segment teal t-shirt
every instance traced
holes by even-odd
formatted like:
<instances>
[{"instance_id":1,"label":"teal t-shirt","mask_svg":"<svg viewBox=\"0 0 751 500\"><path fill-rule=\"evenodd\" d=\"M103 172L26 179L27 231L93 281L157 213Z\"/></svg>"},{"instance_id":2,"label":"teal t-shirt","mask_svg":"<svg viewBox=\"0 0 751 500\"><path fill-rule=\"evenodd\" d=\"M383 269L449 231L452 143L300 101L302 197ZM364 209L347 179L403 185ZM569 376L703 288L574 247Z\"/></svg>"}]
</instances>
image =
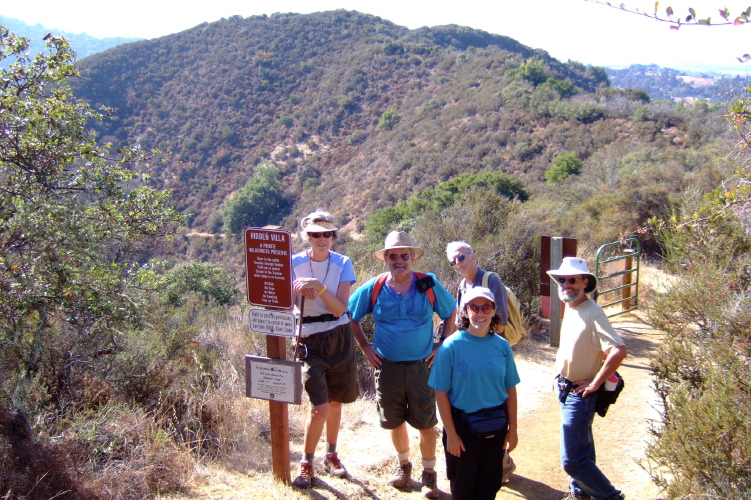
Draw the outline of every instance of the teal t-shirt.
<instances>
[{"instance_id":1,"label":"teal t-shirt","mask_svg":"<svg viewBox=\"0 0 751 500\"><path fill-rule=\"evenodd\" d=\"M371 306L371 296L377 277L370 280L352 294L349 301L349 310L354 321L360 322L367 314L371 313L375 322L374 345L377 352L386 359L392 361L412 361L426 358L433 350L433 312L437 313L441 319L447 319L457 304L454 298L432 274L428 273L436 281L433 289L435 296L435 303L431 306L427 294L418 291L415 285L415 276L411 287L405 296L400 296L385 283L378 296L375 306Z\"/></svg>"},{"instance_id":2,"label":"teal t-shirt","mask_svg":"<svg viewBox=\"0 0 751 500\"><path fill-rule=\"evenodd\" d=\"M475 337L465 330L459 330L448 338L438 350L428 383L436 390L447 392L452 406L467 412L472 412L485 408L497 406L505 402L508 396L506 389L516 386L520 380L510 346L508 341L497 335L493 334L482 337Z\"/></svg>"}]
</instances>

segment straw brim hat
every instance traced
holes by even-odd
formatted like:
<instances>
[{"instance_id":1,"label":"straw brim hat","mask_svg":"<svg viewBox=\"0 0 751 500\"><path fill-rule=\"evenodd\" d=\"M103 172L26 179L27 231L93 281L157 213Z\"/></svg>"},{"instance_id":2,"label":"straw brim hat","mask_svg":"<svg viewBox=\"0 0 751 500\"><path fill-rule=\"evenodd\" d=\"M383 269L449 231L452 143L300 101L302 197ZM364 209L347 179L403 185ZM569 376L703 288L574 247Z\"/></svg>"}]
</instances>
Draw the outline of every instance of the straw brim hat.
<instances>
[{"instance_id":1,"label":"straw brim hat","mask_svg":"<svg viewBox=\"0 0 751 500\"><path fill-rule=\"evenodd\" d=\"M340 229L333 224L325 221L319 222L314 222L307 225L303 228L303 232L320 232L335 231Z\"/></svg>"},{"instance_id":2,"label":"straw brim hat","mask_svg":"<svg viewBox=\"0 0 751 500\"><path fill-rule=\"evenodd\" d=\"M375 258L382 261L385 261L385 252L392 250L410 250L413 255L413 260L416 261L423 257L425 253L424 249L416 245L413 239L406 233L402 231L393 231L386 236L384 248L374 253Z\"/></svg>"},{"instance_id":3,"label":"straw brim hat","mask_svg":"<svg viewBox=\"0 0 751 500\"><path fill-rule=\"evenodd\" d=\"M589 278L587 287L585 289L585 293L590 293L596 289L597 285L597 279L595 275L589 272L587 262L583 259L575 257L564 257L558 270L548 270L546 273L554 279L560 276L574 276L583 275Z\"/></svg>"}]
</instances>

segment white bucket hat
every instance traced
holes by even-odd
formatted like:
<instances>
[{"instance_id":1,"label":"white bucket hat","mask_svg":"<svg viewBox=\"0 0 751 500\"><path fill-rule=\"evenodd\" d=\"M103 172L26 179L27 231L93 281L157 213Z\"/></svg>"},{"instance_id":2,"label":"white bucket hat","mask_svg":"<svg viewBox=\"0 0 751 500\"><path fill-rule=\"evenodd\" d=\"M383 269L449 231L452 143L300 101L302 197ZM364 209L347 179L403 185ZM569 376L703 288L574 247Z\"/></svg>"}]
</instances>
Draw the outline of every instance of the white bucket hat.
<instances>
[{"instance_id":1,"label":"white bucket hat","mask_svg":"<svg viewBox=\"0 0 751 500\"><path fill-rule=\"evenodd\" d=\"M597 286L597 279L595 275L589 272L587 261L577 257L564 257L558 270L548 270L547 274L555 279L559 276L573 276L584 275L589 278L585 293L589 293L595 290Z\"/></svg>"},{"instance_id":2,"label":"white bucket hat","mask_svg":"<svg viewBox=\"0 0 751 500\"><path fill-rule=\"evenodd\" d=\"M375 257L380 260L385 261L384 255L388 250L399 249L410 249L414 255L413 260L416 261L420 259L425 253L424 249L416 245L413 239L406 233L402 231L392 231L386 236L384 248L374 253Z\"/></svg>"}]
</instances>

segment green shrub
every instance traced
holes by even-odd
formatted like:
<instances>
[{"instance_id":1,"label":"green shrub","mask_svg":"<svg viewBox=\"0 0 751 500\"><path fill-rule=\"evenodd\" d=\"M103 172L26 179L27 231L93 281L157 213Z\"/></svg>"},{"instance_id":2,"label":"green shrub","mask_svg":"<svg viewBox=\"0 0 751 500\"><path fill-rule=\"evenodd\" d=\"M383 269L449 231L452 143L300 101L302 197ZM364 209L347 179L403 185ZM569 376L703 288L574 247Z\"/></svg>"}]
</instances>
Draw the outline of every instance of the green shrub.
<instances>
[{"instance_id":1,"label":"green shrub","mask_svg":"<svg viewBox=\"0 0 751 500\"><path fill-rule=\"evenodd\" d=\"M545 64L543 60L536 56L526 60L517 68L506 71L504 76L512 78L518 76L536 85L540 84L546 81L545 68Z\"/></svg>"},{"instance_id":2,"label":"green shrub","mask_svg":"<svg viewBox=\"0 0 751 500\"><path fill-rule=\"evenodd\" d=\"M162 292L163 299L169 306L178 307L184 304L189 294L197 294L203 297L206 302L218 305L228 305L236 302L239 291L234 285L234 277L226 271L210 263L193 262L189 261L177 265L168 272L165 277L165 286Z\"/></svg>"},{"instance_id":3,"label":"green shrub","mask_svg":"<svg viewBox=\"0 0 751 500\"><path fill-rule=\"evenodd\" d=\"M661 403L660 418L652 427L654 439L648 446L647 455L654 480L666 488L669 498L714 498L746 500L751 489L751 388L751 366L748 362L751 350L751 259L748 254L751 244L743 224L729 217L709 227L664 233L661 240L671 278L664 293L658 294L649 312L650 321L667 334L652 362L657 390Z\"/></svg>"},{"instance_id":4,"label":"green shrub","mask_svg":"<svg viewBox=\"0 0 751 500\"><path fill-rule=\"evenodd\" d=\"M347 137L347 143L352 146L357 145L362 143L366 141L367 136L365 132L361 130L356 130Z\"/></svg>"},{"instance_id":5,"label":"green shrub","mask_svg":"<svg viewBox=\"0 0 751 500\"><path fill-rule=\"evenodd\" d=\"M519 161L527 161L531 159L536 155L543 151L545 144L540 138L534 136L528 139L524 139L516 143L511 150L511 157Z\"/></svg>"},{"instance_id":6,"label":"green shrub","mask_svg":"<svg viewBox=\"0 0 751 500\"><path fill-rule=\"evenodd\" d=\"M552 78L548 78L540 87L548 87L554 90L559 94L561 98L567 98L572 96L577 93L577 89L570 81L566 80L560 80Z\"/></svg>"},{"instance_id":7,"label":"green shrub","mask_svg":"<svg viewBox=\"0 0 751 500\"><path fill-rule=\"evenodd\" d=\"M222 206L224 230L228 235L239 233L244 227L260 227L281 220L281 211L286 205L281 186L280 170L273 164L267 162L257 166L253 177L248 180L244 187L236 192L233 197Z\"/></svg>"},{"instance_id":8,"label":"green shrub","mask_svg":"<svg viewBox=\"0 0 751 500\"><path fill-rule=\"evenodd\" d=\"M392 130L401 119L401 117L398 113L396 109L392 108L388 108L382 115L379 121L378 127L384 129L388 130Z\"/></svg>"},{"instance_id":9,"label":"green shrub","mask_svg":"<svg viewBox=\"0 0 751 500\"><path fill-rule=\"evenodd\" d=\"M441 211L460 201L471 191L476 189L491 192L493 196L524 201L528 200L529 194L524 188L521 180L511 177L501 172L482 172L478 174L464 173L449 181L440 184L435 188L411 195L405 200L401 200L394 206L376 210L369 215L367 219L364 232L370 242L375 245L382 242L388 232L395 230L402 230L409 231L412 227L416 218L429 211Z\"/></svg>"},{"instance_id":10,"label":"green shrub","mask_svg":"<svg viewBox=\"0 0 751 500\"><path fill-rule=\"evenodd\" d=\"M552 184L563 181L572 175L580 175L583 165L583 163L576 152L566 152L560 154L553 158L551 166L545 173L545 177L548 184Z\"/></svg>"}]
</instances>

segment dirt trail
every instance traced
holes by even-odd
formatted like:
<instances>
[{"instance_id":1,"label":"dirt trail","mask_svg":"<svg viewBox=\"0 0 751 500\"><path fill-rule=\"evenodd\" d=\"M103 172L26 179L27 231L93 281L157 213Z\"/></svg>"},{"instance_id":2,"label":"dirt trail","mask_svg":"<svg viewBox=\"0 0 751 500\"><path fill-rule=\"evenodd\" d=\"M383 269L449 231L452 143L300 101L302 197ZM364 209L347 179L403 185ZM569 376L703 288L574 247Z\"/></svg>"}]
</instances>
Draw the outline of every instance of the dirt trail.
<instances>
[{"instance_id":1,"label":"dirt trail","mask_svg":"<svg viewBox=\"0 0 751 500\"><path fill-rule=\"evenodd\" d=\"M611 407L605 418L595 417L594 431L598 464L614 485L626 493L629 499L645 500L659 497L659 489L652 484L648 474L636 463L643 455L648 433L648 420L657 418L655 408L656 398L652 388L649 367L649 355L656 349L661 335L634 315L615 316L612 320L627 345L630 354L619 370L626 382L626 386L617 403ZM513 499L558 500L567 493L568 478L561 468L559 457L559 444L560 412L556 396L550 388L554 371L552 367L556 350L543 345L539 348L537 362L525 360L527 348L519 354L518 361L522 382L518 388L520 403L520 446L511 454L517 465L516 472L498 494L497 499ZM539 386L544 381L548 387Z\"/></svg>"},{"instance_id":2,"label":"dirt trail","mask_svg":"<svg viewBox=\"0 0 751 500\"><path fill-rule=\"evenodd\" d=\"M420 471L419 434L410 428L411 456L415 469L411 492L398 491L387 483L395 457L388 433L379 428L374 401L362 400L344 407L339 452L351 475L350 479L340 479L321 474L316 477L313 490L300 491L272 480L268 459L240 455L223 466L211 466L199 472L190 495L162 497L173 499L196 498L229 499L306 498L321 499L421 499L419 477ZM647 421L656 417L654 392L651 387L649 356L658 346L661 335L633 314L613 317L613 322L629 347L629 356L620 370L626 382L626 388L605 419L596 415L594 432L599 465L615 485L626 493L629 500L648 500L660 498L658 488L652 484L648 475L636 462L643 457L648 431ZM519 447L511 454L517 465L516 472L496 496L497 500L523 499L540 500L558 500L566 496L568 480L560 465L559 456L560 411L556 395L551 391L555 348L526 340L514 348L522 382L518 387L519 401ZM450 499L442 446L439 439L437 468L442 500ZM295 464L299 461L302 435L300 426L292 432L292 459ZM290 405L290 423L303 420L308 407ZM318 449L316 467L320 466L323 446L322 442Z\"/></svg>"}]
</instances>

